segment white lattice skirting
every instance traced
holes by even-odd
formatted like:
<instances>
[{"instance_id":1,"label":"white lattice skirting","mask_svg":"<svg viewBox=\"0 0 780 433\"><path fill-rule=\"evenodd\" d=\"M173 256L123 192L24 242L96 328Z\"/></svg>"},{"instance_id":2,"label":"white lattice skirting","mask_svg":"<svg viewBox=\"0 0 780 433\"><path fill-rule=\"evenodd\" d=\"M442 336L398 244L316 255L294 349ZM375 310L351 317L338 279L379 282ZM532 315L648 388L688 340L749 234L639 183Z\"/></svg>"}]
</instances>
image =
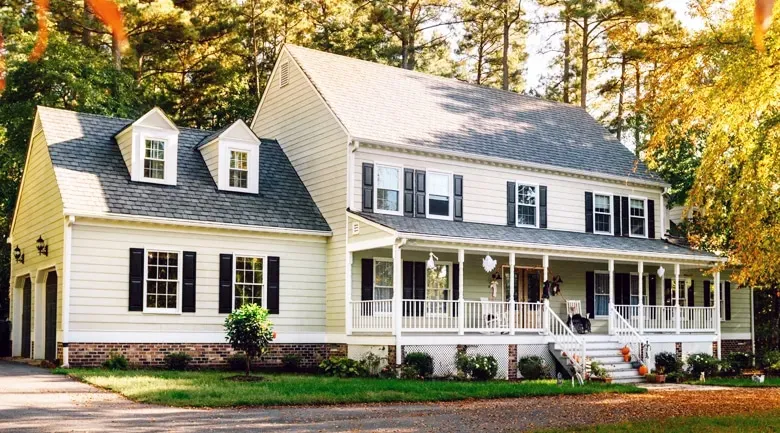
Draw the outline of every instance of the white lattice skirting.
<instances>
[{"instance_id":1,"label":"white lattice skirting","mask_svg":"<svg viewBox=\"0 0 780 433\"><path fill-rule=\"evenodd\" d=\"M496 360L498 364L498 369L496 379L508 379L508 366L509 360L508 345L475 345L466 347L466 353L469 355L493 356Z\"/></svg>"},{"instance_id":2,"label":"white lattice skirting","mask_svg":"<svg viewBox=\"0 0 780 433\"><path fill-rule=\"evenodd\" d=\"M415 352L425 353L431 356L433 360L435 377L445 377L455 375L457 371L455 364L455 358L457 351L457 346L453 345L409 345L403 347L403 352L404 360L408 353L417 353Z\"/></svg>"},{"instance_id":3,"label":"white lattice skirting","mask_svg":"<svg viewBox=\"0 0 780 433\"><path fill-rule=\"evenodd\" d=\"M517 345L517 360L519 364L520 359L524 357L537 356L543 359L549 367L551 372L555 372L555 361L552 355L549 351L547 345L542 344L538 345ZM518 377L521 377L520 373L518 371Z\"/></svg>"}]
</instances>

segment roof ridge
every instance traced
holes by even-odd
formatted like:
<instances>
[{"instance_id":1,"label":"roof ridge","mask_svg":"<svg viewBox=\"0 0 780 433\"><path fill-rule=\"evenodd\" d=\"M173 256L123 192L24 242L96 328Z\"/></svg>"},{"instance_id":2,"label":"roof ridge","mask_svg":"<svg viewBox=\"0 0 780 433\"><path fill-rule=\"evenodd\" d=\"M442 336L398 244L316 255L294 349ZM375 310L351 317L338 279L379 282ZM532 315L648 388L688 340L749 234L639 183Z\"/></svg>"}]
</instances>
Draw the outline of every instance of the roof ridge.
<instances>
[{"instance_id":1,"label":"roof ridge","mask_svg":"<svg viewBox=\"0 0 780 433\"><path fill-rule=\"evenodd\" d=\"M135 122L137 119L93 113L89 112L72 110L62 108L43 105L37 105L36 109L39 110L43 109L68 113L73 113L79 115L84 115L94 117L98 117L107 119L120 121ZM175 125L180 129L184 129L201 133L212 133L216 131L214 130Z\"/></svg>"}]
</instances>

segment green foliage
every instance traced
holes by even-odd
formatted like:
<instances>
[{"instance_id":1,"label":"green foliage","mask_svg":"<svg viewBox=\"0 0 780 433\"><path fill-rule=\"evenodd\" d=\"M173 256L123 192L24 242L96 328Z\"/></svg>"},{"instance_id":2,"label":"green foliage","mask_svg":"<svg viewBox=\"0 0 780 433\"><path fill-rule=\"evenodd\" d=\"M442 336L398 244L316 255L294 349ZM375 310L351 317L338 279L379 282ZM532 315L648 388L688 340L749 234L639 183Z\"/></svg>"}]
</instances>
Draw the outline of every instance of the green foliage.
<instances>
[{"instance_id":1,"label":"green foliage","mask_svg":"<svg viewBox=\"0 0 780 433\"><path fill-rule=\"evenodd\" d=\"M345 378L348 377L364 377L368 376L368 371L365 366L361 361L351 359L347 357L332 357L322 361L319 365L320 371L325 375Z\"/></svg>"},{"instance_id":2,"label":"green foliage","mask_svg":"<svg viewBox=\"0 0 780 433\"><path fill-rule=\"evenodd\" d=\"M591 362L591 375L594 377L605 379L609 377L610 377L607 371L599 362L595 361Z\"/></svg>"},{"instance_id":3,"label":"green foliage","mask_svg":"<svg viewBox=\"0 0 780 433\"><path fill-rule=\"evenodd\" d=\"M754 356L752 353L744 352L733 352L728 354L721 364L721 366L723 373L735 375L740 375L745 370L753 367Z\"/></svg>"},{"instance_id":4,"label":"green foliage","mask_svg":"<svg viewBox=\"0 0 780 433\"><path fill-rule=\"evenodd\" d=\"M431 377L434 372L434 366L432 357L429 354L420 352L412 352L405 355L404 365L414 368L419 376L426 378Z\"/></svg>"},{"instance_id":5,"label":"green foliage","mask_svg":"<svg viewBox=\"0 0 780 433\"><path fill-rule=\"evenodd\" d=\"M167 354L164 358L164 362L166 365L167 369L172 370L181 371L186 370L189 364L192 360L192 356L184 352L175 352Z\"/></svg>"},{"instance_id":6,"label":"green foliage","mask_svg":"<svg viewBox=\"0 0 780 433\"><path fill-rule=\"evenodd\" d=\"M242 353L235 353L226 358L229 370L234 371L242 371L246 369L247 359L246 355Z\"/></svg>"},{"instance_id":7,"label":"green foliage","mask_svg":"<svg viewBox=\"0 0 780 433\"><path fill-rule=\"evenodd\" d=\"M683 362L677 358L675 354L671 352L661 352L655 355L655 364L658 374L668 374L678 372L682 370L683 366Z\"/></svg>"},{"instance_id":8,"label":"green foliage","mask_svg":"<svg viewBox=\"0 0 780 433\"><path fill-rule=\"evenodd\" d=\"M549 370L544 360L537 356L532 356L528 357L523 357L518 360L518 369L523 379L530 380L538 380L548 375Z\"/></svg>"},{"instance_id":9,"label":"green foliage","mask_svg":"<svg viewBox=\"0 0 780 433\"><path fill-rule=\"evenodd\" d=\"M102 366L107 369L112 370L126 370L129 364L128 359L123 355L119 353L115 352L110 352L108 358L103 362Z\"/></svg>"},{"instance_id":10,"label":"green foliage","mask_svg":"<svg viewBox=\"0 0 780 433\"><path fill-rule=\"evenodd\" d=\"M373 376L378 376L380 373L380 366L382 362L382 358L372 352L366 352L362 358L361 361L366 369L368 375Z\"/></svg>"},{"instance_id":11,"label":"green foliage","mask_svg":"<svg viewBox=\"0 0 780 433\"><path fill-rule=\"evenodd\" d=\"M771 351L767 351L763 356L761 360L761 366L767 373L772 375L776 375L780 374L780 351L776 350Z\"/></svg>"},{"instance_id":12,"label":"green foliage","mask_svg":"<svg viewBox=\"0 0 780 433\"><path fill-rule=\"evenodd\" d=\"M298 354L287 354L282 357L282 364L283 368L287 371L296 371L300 368L301 358Z\"/></svg>"},{"instance_id":13,"label":"green foliage","mask_svg":"<svg viewBox=\"0 0 780 433\"><path fill-rule=\"evenodd\" d=\"M226 338L234 350L241 351L246 355L246 374L249 375L251 362L255 357L262 357L275 336L272 323L268 317L268 310L255 304L246 304L230 313L226 319L224 325L226 332Z\"/></svg>"},{"instance_id":14,"label":"green foliage","mask_svg":"<svg viewBox=\"0 0 780 433\"><path fill-rule=\"evenodd\" d=\"M473 355L469 355L460 351L456 356L456 367L461 377L481 381L494 379L498 371L498 363L493 356Z\"/></svg>"},{"instance_id":15,"label":"green foliage","mask_svg":"<svg viewBox=\"0 0 780 433\"><path fill-rule=\"evenodd\" d=\"M691 355L687 358L688 370L691 375L697 380L701 373L703 372L707 378L715 376L718 372L720 364L719 360L711 355L706 353L696 353Z\"/></svg>"}]
</instances>

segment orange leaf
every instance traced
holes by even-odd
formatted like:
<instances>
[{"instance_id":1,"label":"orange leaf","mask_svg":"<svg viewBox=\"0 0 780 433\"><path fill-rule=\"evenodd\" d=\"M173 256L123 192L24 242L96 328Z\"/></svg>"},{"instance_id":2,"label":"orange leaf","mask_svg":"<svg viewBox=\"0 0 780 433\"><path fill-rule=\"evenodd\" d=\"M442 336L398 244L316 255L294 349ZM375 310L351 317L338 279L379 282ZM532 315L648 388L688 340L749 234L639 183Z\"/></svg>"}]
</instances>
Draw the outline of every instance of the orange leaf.
<instances>
[{"instance_id":1,"label":"orange leaf","mask_svg":"<svg viewBox=\"0 0 780 433\"><path fill-rule=\"evenodd\" d=\"M35 0L35 2L37 7L36 12L38 23L38 30L35 45L32 52L29 57L30 61L36 61L41 58L46 48L48 41L48 22L46 18L49 8L49 0Z\"/></svg>"},{"instance_id":2,"label":"orange leaf","mask_svg":"<svg viewBox=\"0 0 780 433\"><path fill-rule=\"evenodd\" d=\"M764 49L764 37L765 33L771 25L774 0L756 0L755 13L754 15L755 19L754 42L756 48L763 51Z\"/></svg>"},{"instance_id":3,"label":"orange leaf","mask_svg":"<svg viewBox=\"0 0 780 433\"><path fill-rule=\"evenodd\" d=\"M126 45L127 41L127 35L124 27L122 14L117 4L110 0L87 0L89 5L93 12L104 24L110 28L115 39L119 42L120 46Z\"/></svg>"}]
</instances>

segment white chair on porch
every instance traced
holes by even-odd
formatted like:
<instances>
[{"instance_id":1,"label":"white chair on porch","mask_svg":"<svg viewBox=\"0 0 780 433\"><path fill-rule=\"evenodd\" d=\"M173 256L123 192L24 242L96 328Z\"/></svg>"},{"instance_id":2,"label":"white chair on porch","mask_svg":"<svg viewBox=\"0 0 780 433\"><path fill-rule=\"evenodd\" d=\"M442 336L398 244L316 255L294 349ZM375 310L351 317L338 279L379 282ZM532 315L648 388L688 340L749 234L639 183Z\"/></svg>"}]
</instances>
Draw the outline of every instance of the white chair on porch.
<instances>
[{"instance_id":1,"label":"white chair on porch","mask_svg":"<svg viewBox=\"0 0 780 433\"><path fill-rule=\"evenodd\" d=\"M482 333L489 334L494 334L506 326L506 318L504 313L501 309L501 305L492 303L485 297L480 297L481 317L481 327L485 329Z\"/></svg>"},{"instance_id":2,"label":"white chair on porch","mask_svg":"<svg viewBox=\"0 0 780 433\"><path fill-rule=\"evenodd\" d=\"M567 312L569 319L576 315L582 315L581 300L567 300Z\"/></svg>"}]
</instances>

